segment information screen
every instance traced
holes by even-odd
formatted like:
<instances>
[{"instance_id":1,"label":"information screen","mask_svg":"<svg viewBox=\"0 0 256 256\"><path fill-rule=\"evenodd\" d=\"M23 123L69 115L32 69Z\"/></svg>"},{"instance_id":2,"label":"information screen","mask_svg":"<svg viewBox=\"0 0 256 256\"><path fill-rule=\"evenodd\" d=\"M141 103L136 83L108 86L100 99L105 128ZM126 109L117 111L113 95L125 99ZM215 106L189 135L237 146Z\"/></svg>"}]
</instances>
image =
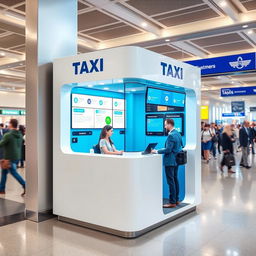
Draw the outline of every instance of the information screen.
<instances>
[{"instance_id":1,"label":"information screen","mask_svg":"<svg viewBox=\"0 0 256 256\"><path fill-rule=\"evenodd\" d=\"M167 114L165 115L165 119L172 119L174 120L175 128L177 131L181 133L181 135L184 135L184 114L182 113L178 113L176 114Z\"/></svg>"},{"instance_id":2,"label":"information screen","mask_svg":"<svg viewBox=\"0 0 256 256\"><path fill-rule=\"evenodd\" d=\"M124 128L124 114L125 116L124 107L124 99L111 98L107 97L94 96L81 94L72 94L72 128L75 129L100 128L104 127L106 125L111 125L115 128Z\"/></svg>"},{"instance_id":3,"label":"information screen","mask_svg":"<svg viewBox=\"0 0 256 256\"><path fill-rule=\"evenodd\" d=\"M149 135L164 135L164 115L146 115L146 134Z\"/></svg>"},{"instance_id":4,"label":"information screen","mask_svg":"<svg viewBox=\"0 0 256 256\"><path fill-rule=\"evenodd\" d=\"M147 90L146 111L149 112L173 111L182 111L184 110L185 102L185 94L183 93L173 92L171 91L158 89L149 87Z\"/></svg>"}]
</instances>

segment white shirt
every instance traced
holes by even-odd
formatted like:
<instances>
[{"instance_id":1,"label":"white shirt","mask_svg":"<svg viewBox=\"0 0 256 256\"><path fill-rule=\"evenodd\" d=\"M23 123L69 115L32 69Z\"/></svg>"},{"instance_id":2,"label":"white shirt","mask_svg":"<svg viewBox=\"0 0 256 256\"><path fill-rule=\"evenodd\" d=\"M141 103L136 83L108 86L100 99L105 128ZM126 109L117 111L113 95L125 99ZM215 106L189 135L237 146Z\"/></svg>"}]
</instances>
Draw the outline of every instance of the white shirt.
<instances>
[{"instance_id":1,"label":"white shirt","mask_svg":"<svg viewBox=\"0 0 256 256\"><path fill-rule=\"evenodd\" d=\"M207 131L202 131L201 136L202 136L202 140L203 142L207 142L211 140L212 138L210 131L209 130Z\"/></svg>"}]
</instances>

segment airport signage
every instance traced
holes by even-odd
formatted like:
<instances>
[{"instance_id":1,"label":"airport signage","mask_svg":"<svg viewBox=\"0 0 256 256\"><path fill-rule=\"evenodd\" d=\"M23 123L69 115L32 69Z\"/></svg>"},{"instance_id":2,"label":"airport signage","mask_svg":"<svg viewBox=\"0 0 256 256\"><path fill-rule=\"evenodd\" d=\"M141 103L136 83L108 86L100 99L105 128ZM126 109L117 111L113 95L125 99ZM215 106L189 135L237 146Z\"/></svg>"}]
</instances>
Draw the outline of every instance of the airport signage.
<instances>
[{"instance_id":1,"label":"airport signage","mask_svg":"<svg viewBox=\"0 0 256 256\"><path fill-rule=\"evenodd\" d=\"M162 67L162 75L165 76L171 76L172 78L176 78L182 80L183 80L183 68L181 68L181 67L170 64L163 62L160 63Z\"/></svg>"},{"instance_id":2,"label":"airport signage","mask_svg":"<svg viewBox=\"0 0 256 256\"><path fill-rule=\"evenodd\" d=\"M73 62L72 65L74 68L74 74L76 75L80 74L78 75L84 74L98 72L102 72L104 67L103 64L104 64L103 59L104 58L100 58L98 59L94 59L86 61L87 60L85 60L81 62Z\"/></svg>"},{"instance_id":3,"label":"airport signage","mask_svg":"<svg viewBox=\"0 0 256 256\"><path fill-rule=\"evenodd\" d=\"M188 61L186 63L199 67L201 70L201 74L202 76L209 75L213 75L226 73L243 72L241 71L255 70L256 68L256 54L255 52L253 53L249 53L234 55L220 57L203 59L198 60Z\"/></svg>"},{"instance_id":4,"label":"airport signage","mask_svg":"<svg viewBox=\"0 0 256 256\"><path fill-rule=\"evenodd\" d=\"M245 113L243 112L239 113L222 113L222 117L244 117L245 115Z\"/></svg>"},{"instance_id":5,"label":"airport signage","mask_svg":"<svg viewBox=\"0 0 256 256\"><path fill-rule=\"evenodd\" d=\"M256 86L251 86L253 87L247 87L231 88L221 88L221 97L226 97L239 96L243 96L256 95Z\"/></svg>"},{"instance_id":6,"label":"airport signage","mask_svg":"<svg viewBox=\"0 0 256 256\"><path fill-rule=\"evenodd\" d=\"M231 111L232 113L237 112L245 112L245 102L243 101L232 101L231 104Z\"/></svg>"},{"instance_id":7,"label":"airport signage","mask_svg":"<svg viewBox=\"0 0 256 256\"><path fill-rule=\"evenodd\" d=\"M256 107L250 107L250 112L256 112Z\"/></svg>"},{"instance_id":8,"label":"airport signage","mask_svg":"<svg viewBox=\"0 0 256 256\"><path fill-rule=\"evenodd\" d=\"M25 110L11 109L1 109L0 111L0 115L11 115L9 116L16 115L24 115L26 114Z\"/></svg>"}]
</instances>

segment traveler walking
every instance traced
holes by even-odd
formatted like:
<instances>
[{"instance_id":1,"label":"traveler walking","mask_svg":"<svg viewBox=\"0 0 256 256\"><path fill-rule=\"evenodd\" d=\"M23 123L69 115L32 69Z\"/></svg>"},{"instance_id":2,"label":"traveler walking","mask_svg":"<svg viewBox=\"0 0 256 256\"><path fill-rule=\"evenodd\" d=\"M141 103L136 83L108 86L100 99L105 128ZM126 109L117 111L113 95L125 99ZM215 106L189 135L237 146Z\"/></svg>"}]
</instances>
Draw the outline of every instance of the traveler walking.
<instances>
[{"instance_id":1,"label":"traveler walking","mask_svg":"<svg viewBox=\"0 0 256 256\"><path fill-rule=\"evenodd\" d=\"M244 121L243 123L243 127L241 128L239 132L239 136L240 146L242 150L242 156L240 164L241 167L244 167L248 169L251 168L248 164L249 146L249 123L248 121Z\"/></svg>"},{"instance_id":2,"label":"traveler walking","mask_svg":"<svg viewBox=\"0 0 256 256\"><path fill-rule=\"evenodd\" d=\"M233 133L232 132L231 127L230 125L226 125L224 128L222 135L222 139L221 142L223 150L223 157L221 163L220 169L223 173L223 168L226 164L228 168L228 173L235 173L231 168L233 167L229 165L230 164L226 162L227 156L228 154L233 156L234 155L233 144L235 140L236 139L232 138Z\"/></svg>"},{"instance_id":3,"label":"traveler walking","mask_svg":"<svg viewBox=\"0 0 256 256\"><path fill-rule=\"evenodd\" d=\"M210 130L209 132L210 126L211 125L207 124L204 127L204 129L201 134L202 148L204 152L204 158L206 161L206 163L209 163L210 151L212 144L212 136Z\"/></svg>"},{"instance_id":4,"label":"traveler walking","mask_svg":"<svg viewBox=\"0 0 256 256\"><path fill-rule=\"evenodd\" d=\"M5 190L7 178L8 173L9 173L20 183L24 190L22 194L20 195L24 196L25 194L25 182L23 178L19 175L16 169L17 168L17 164L20 158L21 152L22 138L22 134L17 130L18 126L18 121L15 119L11 119L9 123L9 127L10 131L5 134L0 142L0 148L1 146L4 150L4 155L3 155L5 162L7 161L8 162L7 167L3 168L1 172L0 193L1 194L5 194Z\"/></svg>"}]
</instances>

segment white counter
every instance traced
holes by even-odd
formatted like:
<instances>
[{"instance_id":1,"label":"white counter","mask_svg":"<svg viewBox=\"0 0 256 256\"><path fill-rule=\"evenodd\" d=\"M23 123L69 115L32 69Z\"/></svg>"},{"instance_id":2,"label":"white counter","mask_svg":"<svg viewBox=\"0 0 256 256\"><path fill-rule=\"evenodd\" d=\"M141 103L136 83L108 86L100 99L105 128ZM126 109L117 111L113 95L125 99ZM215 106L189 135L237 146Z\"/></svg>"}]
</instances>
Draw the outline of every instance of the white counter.
<instances>
[{"instance_id":1,"label":"white counter","mask_svg":"<svg viewBox=\"0 0 256 256\"><path fill-rule=\"evenodd\" d=\"M124 155L109 155L91 154L75 153L63 155L60 163L55 159L54 174L54 214L61 216L61 219L70 221L75 220L83 223L83 225L106 231L112 230L112 233L124 236L135 236L139 234L150 227L167 219L187 209L179 209L175 213L164 214L162 206L163 193L162 176L162 155L144 155L137 152L135 153L124 153Z\"/></svg>"}]
</instances>

